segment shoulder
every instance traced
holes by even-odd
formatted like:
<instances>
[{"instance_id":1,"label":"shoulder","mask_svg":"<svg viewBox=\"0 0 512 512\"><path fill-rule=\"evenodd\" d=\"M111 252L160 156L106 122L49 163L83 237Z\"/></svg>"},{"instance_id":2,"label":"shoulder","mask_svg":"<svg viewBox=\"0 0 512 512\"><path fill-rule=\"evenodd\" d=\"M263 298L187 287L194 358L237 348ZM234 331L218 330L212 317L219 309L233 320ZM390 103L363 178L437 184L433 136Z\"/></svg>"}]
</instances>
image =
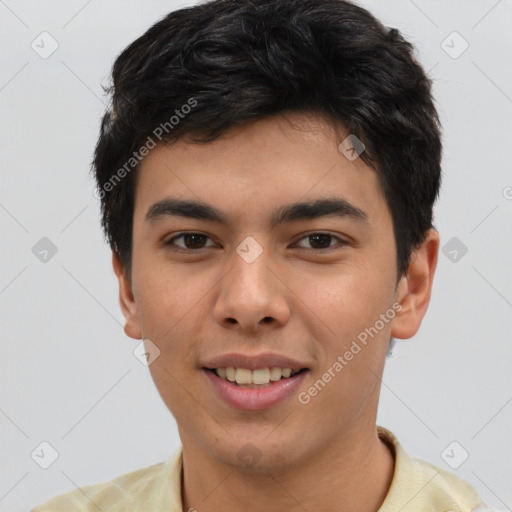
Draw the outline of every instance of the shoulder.
<instances>
[{"instance_id":1,"label":"shoulder","mask_svg":"<svg viewBox=\"0 0 512 512\"><path fill-rule=\"evenodd\" d=\"M420 509L424 512L436 512L448 510L455 512L482 512L488 510L476 491L470 484L458 476L429 462L410 456L403 448L392 433L382 427L378 427L379 436L395 451L395 474L387 496L379 512L389 512L400 509L404 512L411 512Z\"/></svg>"},{"instance_id":2,"label":"shoulder","mask_svg":"<svg viewBox=\"0 0 512 512\"><path fill-rule=\"evenodd\" d=\"M410 457L410 464L414 477L407 479L407 485L417 488L422 485L422 492L425 497L423 501L430 501L433 506L443 507L447 507L455 512L468 512L472 511L477 507L484 505L482 500L476 491L469 483L458 476L450 472L421 459ZM418 503L422 503L420 495L417 499ZM439 510L435 508L432 510Z\"/></svg>"},{"instance_id":3,"label":"shoulder","mask_svg":"<svg viewBox=\"0 0 512 512\"><path fill-rule=\"evenodd\" d=\"M176 452L166 461L149 466L124 474L106 482L81 487L55 497L32 509L31 512L85 512L102 510L103 512L152 511L164 512L161 507L163 503L168 504L172 507L165 512L175 512L179 509L174 506L180 480L181 458L181 449Z\"/></svg>"}]
</instances>

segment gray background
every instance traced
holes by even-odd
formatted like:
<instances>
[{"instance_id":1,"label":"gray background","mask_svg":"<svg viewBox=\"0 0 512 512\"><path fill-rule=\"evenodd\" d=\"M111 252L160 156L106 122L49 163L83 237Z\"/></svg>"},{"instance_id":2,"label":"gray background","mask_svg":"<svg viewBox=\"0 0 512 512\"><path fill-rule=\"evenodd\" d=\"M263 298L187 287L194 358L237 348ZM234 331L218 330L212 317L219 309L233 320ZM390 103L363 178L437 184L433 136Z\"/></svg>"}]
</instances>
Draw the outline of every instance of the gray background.
<instances>
[{"instance_id":1,"label":"gray background","mask_svg":"<svg viewBox=\"0 0 512 512\"><path fill-rule=\"evenodd\" d=\"M0 278L1 335L0 380L0 511L22 511L77 486L102 482L130 471L165 460L180 445L175 422L158 395L148 371L132 353L139 342L125 337L109 250L100 232L99 207L88 172L105 100L102 91L115 56L162 15L186 4L172 1L28 1L0 0L1 67L0 72L0 156L2 183L0 190L1 249ZM399 0L361 2L388 26L399 28L417 47L419 59L435 82L434 90L444 129L444 181L435 219L446 254L440 253L431 306L416 338L400 342L384 373L378 423L392 430L409 453L448 470L460 464L453 472L468 480L488 503L500 511L512 508L512 388L509 383L512 357L512 242L510 223L512 209L511 138L512 91L511 46L512 1L453 1ZM59 43L56 51L45 60L31 48L32 40L41 47L43 30ZM42 263L31 250L45 236L57 247L57 253ZM41 442L50 442L59 456L47 470L39 466L51 452ZM51 39L44 39L45 52L51 48ZM470 47L459 55L466 40Z\"/></svg>"}]
</instances>

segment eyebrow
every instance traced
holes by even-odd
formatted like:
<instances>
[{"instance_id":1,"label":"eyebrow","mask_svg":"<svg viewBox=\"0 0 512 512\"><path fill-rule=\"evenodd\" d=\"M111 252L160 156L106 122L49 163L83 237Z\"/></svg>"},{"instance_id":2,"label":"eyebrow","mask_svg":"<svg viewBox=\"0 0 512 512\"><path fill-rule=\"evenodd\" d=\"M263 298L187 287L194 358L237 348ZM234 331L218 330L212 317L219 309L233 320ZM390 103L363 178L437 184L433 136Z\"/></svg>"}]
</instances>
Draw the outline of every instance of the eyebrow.
<instances>
[{"instance_id":1,"label":"eyebrow","mask_svg":"<svg viewBox=\"0 0 512 512\"><path fill-rule=\"evenodd\" d=\"M283 205L273 212L270 218L270 226L273 228L281 224L302 220L309 220L327 216L346 217L362 223L369 223L368 215L364 211L342 198L338 197L328 197L306 202L300 202ZM150 206L144 220L152 225L163 218L175 216L217 222L229 226L229 220L226 214L220 210L202 201L186 200L168 197Z\"/></svg>"}]
</instances>

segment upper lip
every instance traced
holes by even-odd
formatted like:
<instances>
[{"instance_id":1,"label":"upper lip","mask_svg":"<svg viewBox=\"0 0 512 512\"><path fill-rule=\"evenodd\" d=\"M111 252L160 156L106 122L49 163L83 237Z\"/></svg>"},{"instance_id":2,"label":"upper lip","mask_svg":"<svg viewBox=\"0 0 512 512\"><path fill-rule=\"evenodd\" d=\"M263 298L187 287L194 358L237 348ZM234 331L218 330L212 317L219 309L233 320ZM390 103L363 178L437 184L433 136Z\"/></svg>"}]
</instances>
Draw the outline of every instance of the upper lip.
<instances>
[{"instance_id":1,"label":"upper lip","mask_svg":"<svg viewBox=\"0 0 512 512\"><path fill-rule=\"evenodd\" d=\"M254 370L254 369L278 367L281 368L290 368L297 371L308 367L308 365L280 354L272 353L263 353L252 355L237 353L229 353L213 357L203 362L202 367L210 369L234 367L235 368L244 368Z\"/></svg>"}]
</instances>

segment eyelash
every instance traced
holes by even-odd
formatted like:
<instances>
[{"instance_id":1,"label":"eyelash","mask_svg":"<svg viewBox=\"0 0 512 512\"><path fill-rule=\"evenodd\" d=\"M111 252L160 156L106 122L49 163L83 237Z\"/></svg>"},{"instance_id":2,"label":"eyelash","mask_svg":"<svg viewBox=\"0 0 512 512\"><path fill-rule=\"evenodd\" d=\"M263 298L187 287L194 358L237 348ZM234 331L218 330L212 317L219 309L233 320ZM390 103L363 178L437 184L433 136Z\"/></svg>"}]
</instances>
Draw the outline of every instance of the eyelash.
<instances>
[{"instance_id":1,"label":"eyelash","mask_svg":"<svg viewBox=\"0 0 512 512\"><path fill-rule=\"evenodd\" d=\"M313 248L302 248L307 251L327 253L340 248L348 244L348 242L329 232L312 232L299 239L298 242L316 235L324 235L332 238L338 240L338 244L334 246L330 247L317 249ZM170 249L176 252L200 252L211 247L202 247L198 249L190 249L177 246L173 243L176 240L182 238L187 235L198 235L212 240L209 236L196 232L183 232L168 240L164 245L170 247Z\"/></svg>"}]
</instances>

